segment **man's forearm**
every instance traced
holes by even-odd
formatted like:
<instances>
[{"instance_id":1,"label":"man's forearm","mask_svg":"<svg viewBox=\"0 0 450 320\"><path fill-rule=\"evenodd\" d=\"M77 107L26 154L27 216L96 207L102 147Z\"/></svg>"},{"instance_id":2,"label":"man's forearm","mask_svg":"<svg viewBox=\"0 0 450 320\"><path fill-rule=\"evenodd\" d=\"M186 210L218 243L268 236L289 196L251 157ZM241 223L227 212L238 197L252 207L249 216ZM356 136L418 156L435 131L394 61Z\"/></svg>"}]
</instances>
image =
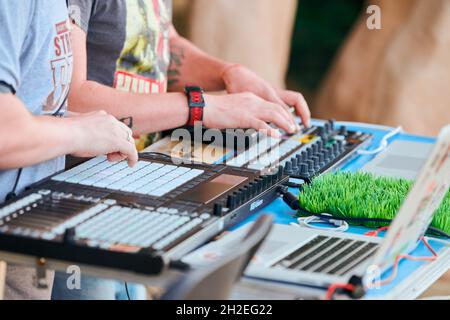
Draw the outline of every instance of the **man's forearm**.
<instances>
[{"instance_id":1,"label":"man's forearm","mask_svg":"<svg viewBox=\"0 0 450 320\"><path fill-rule=\"evenodd\" d=\"M193 45L192 43L176 34L176 31L173 31L170 41L171 53L171 63L168 71L169 91L182 91L184 86L193 84L198 85L209 91L221 91L225 89L225 85L221 75L230 64L208 55Z\"/></svg>"},{"instance_id":2,"label":"man's forearm","mask_svg":"<svg viewBox=\"0 0 450 320\"><path fill-rule=\"evenodd\" d=\"M115 89L92 81L85 81L74 88L69 98L69 107L71 111L84 112L103 110L119 119L133 117L133 130L134 134L138 135L146 133L157 132L182 126L186 124L188 120L188 110L186 96L182 93L152 94L139 94L124 92Z\"/></svg>"},{"instance_id":3,"label":"man's forearm","mask_svg":"<svg viewBox=\"0 0 450 320\"><path fill-rule=\"evenodd\" d=\"M29 113L18 99L12 95L0 95L0 111L2 115L2 122L0 126L0 169L9 169L25 167L46 161L67 154L74 152L76 147L75 140L75 136L77 132L70 119L65 119L41 116L34 116Z\"/></svg>"}]
</instances>

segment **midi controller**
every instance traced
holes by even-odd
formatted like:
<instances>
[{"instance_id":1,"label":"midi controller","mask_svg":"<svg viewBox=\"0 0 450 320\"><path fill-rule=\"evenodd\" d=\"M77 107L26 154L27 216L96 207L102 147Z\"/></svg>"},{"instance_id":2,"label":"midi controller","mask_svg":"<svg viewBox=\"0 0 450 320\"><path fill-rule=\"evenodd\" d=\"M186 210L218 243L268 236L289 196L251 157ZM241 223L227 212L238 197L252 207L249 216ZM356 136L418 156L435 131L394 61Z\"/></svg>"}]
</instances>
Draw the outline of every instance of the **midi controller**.
<instances>
[{"instance_id":1,"label":"midi controller","mask_svg":"<svg viewBox=\"0 0 450 320\"><path fill-rule=\"evenodd\" d=\"M338 168L357 155L358 150L369 145L373 135L365 133L352 131L348 130L346 126L336 127L334 120L324 122L322 125L315 125L309 128L304 128L299 132L291 136L286 135L281 138L275 138L259 135L248 148L235 150L234 155L226 160L227 165L236 167L253 169L263 171L281 165L284 169L284 173L290 177L302 179L309 182L316 176Z\"/></svg>"},{"instance_id":2,"label":"midi controller","mask_svg":"<svg viewBox=\"0 0 450 320\"><path fill-rule=\"evenodd\" d=\"M357 156L357 151L370 145L372 138L372 134L349 130L346 126L339 126L334 120L324 121L316 121L314 125L308 128L301 125L301 120L296 118L302 130L292 135L283 133L281 138L268 137L262 133L251 130L225 130L203 129L202 134L191 134L191 148L187 148L185 144L180 149L179 140L167 137L149 147L148 151L156 152L193 161L213 164L225 164L229 166L258 170L264 172L269 171L278 166L283 166L286 175L309 182L315 177L326 172L338 169ZM210 138L220 136L219 142ZM213 154L210 150L214 150Z\"/></svg>"},{"instance_id":3,"label":"midi controller","mask_svg":"<svg viewBox=\"0 0 450 320\"><path fill-rule=\"evenodd\" d=\"M33 186L19 198L0 206L0 250L22 254L151 274L159 273L173 261L180 259L183 255L199 246L229 227L237 223L279 196L279 190L288 179L280 168L269 175L263 175L256 170L218 165L192 164L174 165L171 160L158 155L143 154L135 167L129 168L125 162L111 163L104 157L95 158L67 171L55 175Z\"/></svg>"}]
</instances>

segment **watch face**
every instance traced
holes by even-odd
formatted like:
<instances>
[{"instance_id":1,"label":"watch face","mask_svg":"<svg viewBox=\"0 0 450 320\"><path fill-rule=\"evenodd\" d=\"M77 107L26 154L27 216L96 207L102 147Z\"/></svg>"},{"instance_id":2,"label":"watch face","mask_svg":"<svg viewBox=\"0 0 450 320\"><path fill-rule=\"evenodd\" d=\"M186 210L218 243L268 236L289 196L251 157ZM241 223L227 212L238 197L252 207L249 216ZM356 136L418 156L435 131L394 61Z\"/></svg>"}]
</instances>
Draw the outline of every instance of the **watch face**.
<instances>
[{"instance_id":1,"label":"watch face","mask_svg":"<svg viewBox=\"0 0 450 320\"><path fill-rule=\"evenodd\" d=\"M198 104L203 102L203 100L202 93L198 91L191 91L190 94L190 100L194 103Z\"/></svg>"},{"instance_id":2,"label":"watch face","mask_svg":"<svg viewBox=\"0 0 450 320\"><path fill-rule=\"evenodd\" d=\"M203 90L199 87L186 87L186 92L188 96L189 102L189 107L204 107L205 105L204 99L203 96Z\"/></svg>"}]
</instances>

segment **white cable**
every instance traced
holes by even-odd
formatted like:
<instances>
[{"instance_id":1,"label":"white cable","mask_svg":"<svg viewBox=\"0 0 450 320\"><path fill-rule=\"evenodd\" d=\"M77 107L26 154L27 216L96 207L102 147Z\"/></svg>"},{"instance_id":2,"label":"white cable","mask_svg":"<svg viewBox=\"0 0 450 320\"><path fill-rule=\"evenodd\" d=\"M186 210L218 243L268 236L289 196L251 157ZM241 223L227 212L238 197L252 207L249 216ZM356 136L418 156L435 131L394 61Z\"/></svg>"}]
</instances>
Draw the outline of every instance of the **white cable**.
<instances>
[{"instance_id":1,"label":"white cable","mask_svg":"<svg viewBox=\"0 0 450 320\"><path fill-rule=\"evenodd\" d=\"M359 150L356 152L360 155L375 155L385 150L388 146L388 140L393 137L403 132L403 128L401 127L397 127L397 128L393 130L384 136L381 141L379 147L373 150Z\"/></svg>"},{"instance_id":2,"label":"white cable","mask_svg":"<svg viewBox=\"0 0 450 320\"><path fill-rule=\"evenodd\" d=\"M355 127L359 127L363 129L366 128L376 130L387 131L391 131L395 129L395 127L388 126L384 125L374 124L358 122L344 121L338 121L334 123L339 126Z\"/></svg>"},{"instance_id":3,"label":"white cable","mask_svg":"<svg viewBox=\"0 0 450 320\"><path fill-rule=\"evenodd\" d=\"M345 232L348 230L349 226L347 222L343 220L327 219L322 219L316 216L310 216L308 217L299 217L297 220L298 223L291 223L291 225L299 227L303 227L312 229L321 230L340 232ZM336 227L321 227L313 225L311 224L313 223L332 224ZM321 214L328 216L332 217L332 214Z\"/></svg>"}]
</instances>

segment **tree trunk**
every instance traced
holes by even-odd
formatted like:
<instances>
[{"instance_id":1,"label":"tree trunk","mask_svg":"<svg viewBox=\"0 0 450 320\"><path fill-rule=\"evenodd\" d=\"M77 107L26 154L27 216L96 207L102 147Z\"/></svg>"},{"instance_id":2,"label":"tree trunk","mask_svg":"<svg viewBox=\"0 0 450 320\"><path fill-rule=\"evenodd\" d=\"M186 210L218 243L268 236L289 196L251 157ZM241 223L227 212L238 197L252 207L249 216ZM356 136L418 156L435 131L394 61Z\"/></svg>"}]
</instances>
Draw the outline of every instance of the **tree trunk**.
<instances>
[{"instance_id":1,"label":"tree trunk","mask_svg":"<svg viewBox=\"0 0 450 320\"><path fill-rule=\"evenodd\" d=\"M250 68L277 87L284 87L290 53L292 32L296 14L297 0L283 0L281 5L280 1L268 0L191 0L190 16L188 36L194 43L207 52L224 60L242 64Z\"/></svg>"},{"instance_id":2,"label":"tree trunk","mask_svg":"<svg viewBox=\"0 0 450 320\"><path fill-rule=\"evenodd\" d=\"M337 119L387 124L394 126L401 125L408 131L419 134L434 135L438 133L439 129L450 121L450 1L446 0L378 0L369 2L380 6L382 14L382 30L369 30L366 25L367 14L363 13L346 43L324 83L315 105L314 116L325 118L333 117Z\"/></svg>"}]
</instances>

